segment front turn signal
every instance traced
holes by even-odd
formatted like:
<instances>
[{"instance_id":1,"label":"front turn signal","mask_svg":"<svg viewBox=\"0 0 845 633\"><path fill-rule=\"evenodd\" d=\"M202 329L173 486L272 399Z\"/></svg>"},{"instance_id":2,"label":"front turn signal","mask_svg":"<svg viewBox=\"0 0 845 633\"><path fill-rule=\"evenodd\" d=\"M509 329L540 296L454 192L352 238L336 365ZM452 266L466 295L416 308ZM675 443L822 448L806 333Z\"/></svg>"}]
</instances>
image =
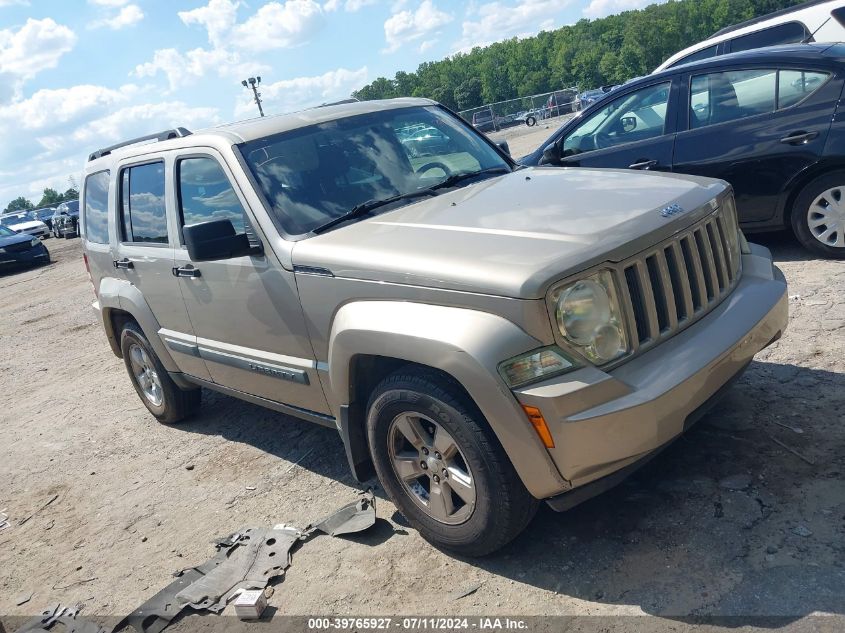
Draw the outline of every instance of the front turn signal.
<instances>
[{"instance_id":1,"label":"front turn signal","mask_svg":"<svg viewBox=\"0 0 845 633\"><path fill-rule=\"evenodd\" d=\"M546 448L555 448L555 443L547 424L540 410L536 407L525 405L522 406L529 420Z\"/></svg>"}]
</instances>

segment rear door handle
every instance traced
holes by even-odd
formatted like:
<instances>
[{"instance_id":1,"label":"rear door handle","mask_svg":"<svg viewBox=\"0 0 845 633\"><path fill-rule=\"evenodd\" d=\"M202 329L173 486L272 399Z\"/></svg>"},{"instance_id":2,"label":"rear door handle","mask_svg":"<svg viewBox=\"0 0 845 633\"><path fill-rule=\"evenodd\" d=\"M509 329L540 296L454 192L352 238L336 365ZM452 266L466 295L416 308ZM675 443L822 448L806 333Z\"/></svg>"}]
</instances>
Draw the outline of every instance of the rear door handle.
<instances>
[{"instance_id":1,"label":"rear door handle","mask_svg":"<svg viewBox=\"0 0 845 633\"><path fill-rule=\"evenodd\" d=\"M172 268L172 273L175 277L196 278L202 277L200 270L195 268L191 266L186 266L184 267L176 267Z\"/></svg>"},{"instance_id":2,"label":"rear door handle","mask_svg":"<svg viewBox=\"0 0 845 633\"><path fill-rule=\"evenodd\" d=\"M815 139L819 134L818 132L808 132L798 131L800 132L795 132L781 139L780 142L784 144L797 145L805 144L811 140Z\"/></svg>"},{"instance_id":3,"label":"rear door handle","mask_svg":"<svg viewBox=\"0 0 845 633\"><path fill-rule=\"evenodd\" d=\"M133 269L135 264L127 258L120 260L114 260L113 263L114 268L119 269Z\"/></svg>"},{"instance_id":4,"label":"rear door handle","mask_svg":"<svg viewBox=\"0 0 845 633\"><path fill-rule=\"evenodd\" d=\"M647 170L658 165L660 161L654 160L642 160L629 165L629 169L642 170Z\"/></svg>"}]
</instances>

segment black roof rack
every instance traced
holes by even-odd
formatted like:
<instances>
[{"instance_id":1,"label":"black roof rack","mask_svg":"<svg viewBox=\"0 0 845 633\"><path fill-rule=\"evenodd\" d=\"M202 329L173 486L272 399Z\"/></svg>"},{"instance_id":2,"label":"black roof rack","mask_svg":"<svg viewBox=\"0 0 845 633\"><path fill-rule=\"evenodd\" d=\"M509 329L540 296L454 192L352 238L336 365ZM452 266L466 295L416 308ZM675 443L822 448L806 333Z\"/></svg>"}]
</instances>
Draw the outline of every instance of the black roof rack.
<instances>
[{"instance_id":1,"label":"black roof rack","mask_svg":"<svg viewBox=\"0 0 845 633\"><path fill-rule=\"evenodd\" d=\"M355 103L361 101L357 98L353 97L349 97L338 101L330 102L323 103L316 107L320 108L321 107L325 107L339 105Z\"/></svg>"},{"instance_id":2,"label":"black roof rack","mask_svg":"<svg viewBox=\"0 0 845 633\"><path fill-rule=\"evenodd\" d=\"M97 150L89 155L89 162L107 155L116 149L149 140L163 141L187 136L193 133L182 126L177 128L171 129L148 135L139 137Z\"/></svg>"},{"instance_id":3,"label":"black roof rack","mask_svg":"<svg viewBox=\"0 0 845 633\"><path fill-rule=\"evenodd\" d=\"M773 18L795 12L815 5L822 4L830 0L807 0L805 2L787 7L740 23L723 28L712 35L707 39L727 34L746 27L766 21Z\"/></svg>"}]
</instances>

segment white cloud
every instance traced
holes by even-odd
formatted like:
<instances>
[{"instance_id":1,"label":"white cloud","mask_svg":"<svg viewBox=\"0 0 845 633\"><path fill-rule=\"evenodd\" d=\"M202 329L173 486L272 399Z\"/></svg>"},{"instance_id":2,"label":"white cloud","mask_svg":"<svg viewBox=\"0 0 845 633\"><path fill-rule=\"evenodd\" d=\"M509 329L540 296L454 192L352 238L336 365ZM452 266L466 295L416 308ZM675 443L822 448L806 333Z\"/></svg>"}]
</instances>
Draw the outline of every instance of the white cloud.
<instances>
[{"instance_id":1,"label":"white cloud","mask_svg":"<svg viewBox=\"0 0 845 633\"><path fill-rule=\"evenodd\" d=\"M640 9L648 5L652 4L665 2L667 0L591 0L588 6L583 9L583 14L589 18L599 18L629 10Z\"/></svg>"},{"instance_id":2,"label":"white cloud","mask_svg":"<svg viewBox=\"0 0 845 633\"><path fill-rule=\"evenodd\" d=\"M324 102L347 98L354 91L366 85L369 73L366 66L356 70L350 70L342 68L328 72L318 76L297 78L279 81L271 84L261 85L260 90L265 111L269 113L291 112L318 105ZM238 103L235 110L235 116L239 118L256 116L257 109L250 95L244 91L244 95Z\"/></svg>"},{"instance_id":3,"label":"white cloud","mask_svg":"<svg viewBox=\"0 0 845 633\"><path fill-rule=\"evenodd\" d=\"M223 47L237 19L237 10L240 3L229 0L209 0L208 5L188 11L178 12L178 16L186 25L199 24L207 30L209 41L216 48Z\"/></svg>"},{"instance_id":4,"label":"white cloud","mask_svg":"<svg viewBox=\"0 0 845 633\"><path fill-rule=\"evenodd\" d=\"M323 9L313 0L288 0L284 3L270 2L264 5L252 16L243 23L236 26L233 32L232 45L244 49L263 52L270 49L295 47L307 43L324 24Z\"/></svg>"},{"instance_id":5,"label":"white cloud","mask_svg":"<svg viewBox=\"0 0 845 633\"><path fill-rule=\"evenodd\" d=\"M56 67L59 58L73 48L77 39L73 31L66 26L58 24L50 18L39 20L30 18L19 30L15 31L10 29L0 30L0 75L5 74L16 75L27 78L43 70Z\"/></svg>"},{"instance_id":6,"label":"white cloud","mask_svg":"<svg viewBox=\"0 0 845 633\"><path fill-rule=\"evenodd\" d=\"M23 195L37 202L44 187L66 190L68 176L73 174L78 180L87 156L91 151L118 141L178 126L184 126L193 130L221 122L217 108L190 106L181 101L128 104L144 92L131 84L115 91L98 86L75 86L64 91L40 91L24 103L0 109L0 132L4 139L0 152L0 208L17 195ZM59 106L57 119L37 122L40 129L33 129L33 121L27 122L27 112L37 106ZM70 103L59 107L64 100Z\"/></svg>"},{"instance_id":7,"label":"white cloud","mask_svg":"<svg viewBox=\"0 0 845 633\"><path fill-rule=\"evenodd\" d=\"M325 12L333 12L338 10L342 7L347 12L356 12L365 7L374 5L378 3L378 0L344 0L327 0L322 7Z\"/></svg>"},{"instance_id":8,"label":"white cloud","mask_svg":"<svg viewBox=\"0 0 845 633\"><path fill-rule=\"evenodd\" d=\"M415 11L409 10L402 10L392 15L384 24L385 37L387 45L385 52L394 52L404 45L426 38L430 39L434 35L453 19L451 15L438 9L431 0L423 0Z\"/></svg>"},{"instance_id":9,"label":"white cloud","mask_svg":"<svg viewBox=\"0 0 845 633\"><path fill-rule=\"evenodd\" d=\"M198 48L182 53L174 48L156 50L152 61L136 66L133 74L138 77L154 77L160 72L165 75L172 91L190 84L205 76L210 71L221 77L232 79L239 79L248 75L265 72L270 69L265 65L244 61L239 53L218 49L208 49Z\"/></svg>"},{"instance_id":10,"label":"white cloud","mask_svg":"<svg viewBox=\"0 0 845 633\"><path fill-rule=\"evenodd\" d=\"M556 21L554 16L570 5L573 0L517 0L513 2L496 1L472 7L468 12L468 18L462 24L462 37L456 46L457 50L465 51L477 46L484 46L494 42L516 36L524 37L534 35L540 31L554 28Z\"/></svg>"},{"instance_id":11,"label":"white cloud","mask_svg":"<svg viewBox=\"0 0 845 633\"><path fill-rule=\"evenodd\" d=\"M76 121L85 116L90 116L127 101L138 91L137 86L128 84L116 90L94 85L79 85L69 88L37 90L31 97L0 107L0 126L4 123L17 129L40 130Z\"/></svg>"},{"instance_id":12,"label":"white cloud","mask_svg":"<svg viewBox=\"0 0 845 633\"><path fill-rule=\"evenodd\" d=\"M122 7L118 13L110 17L103 18L90 23L89 28L100 28L105 27L114 30L118 30L138 23L144 18L144 14L138 5L130 4Z\"/></svg>"}]
</instances>

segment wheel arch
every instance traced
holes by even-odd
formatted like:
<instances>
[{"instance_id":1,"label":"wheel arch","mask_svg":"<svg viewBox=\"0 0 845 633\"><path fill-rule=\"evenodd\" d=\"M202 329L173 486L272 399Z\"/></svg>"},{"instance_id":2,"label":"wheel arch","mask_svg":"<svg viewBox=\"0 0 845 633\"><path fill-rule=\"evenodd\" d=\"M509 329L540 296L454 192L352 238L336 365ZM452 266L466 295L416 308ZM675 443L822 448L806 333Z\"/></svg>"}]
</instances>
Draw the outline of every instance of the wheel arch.
<instances>
[{"instance_id":1,"label":"wheel arch","mask_svg":"<svg viewBox=\"0 0 845 633\"><path fill-rule=\"evenodd\" d=\"M788 193L783 198L779 210L779 221L783 224L783 228L791 230L792 215L795 202L804 189L815 180L837 171L841 171L845 172L845 157L840 158L833 158L817 164L795 177L791 183L787 186Z\"/></svg>"},{"instance_id":2,"label":"wheel arch","mask_svg":"<svg viewBox=\"0 0 845 633\"><path fill-rule=\"evenodd\" d=\"M458 384L492 429L527 489L537 498L547 497L568 487L518 403L496 372L500 361L543 345L509 321L496 315L468 309L407 302L368 301L351 303L342 307L335 316L329 340L329 375L330 395L353 472L358 476L368 474L369 450L366 444L366 405L373 388L386 376L403 366L410 365L435 371Z\"/></svg>"}]
</instances>

